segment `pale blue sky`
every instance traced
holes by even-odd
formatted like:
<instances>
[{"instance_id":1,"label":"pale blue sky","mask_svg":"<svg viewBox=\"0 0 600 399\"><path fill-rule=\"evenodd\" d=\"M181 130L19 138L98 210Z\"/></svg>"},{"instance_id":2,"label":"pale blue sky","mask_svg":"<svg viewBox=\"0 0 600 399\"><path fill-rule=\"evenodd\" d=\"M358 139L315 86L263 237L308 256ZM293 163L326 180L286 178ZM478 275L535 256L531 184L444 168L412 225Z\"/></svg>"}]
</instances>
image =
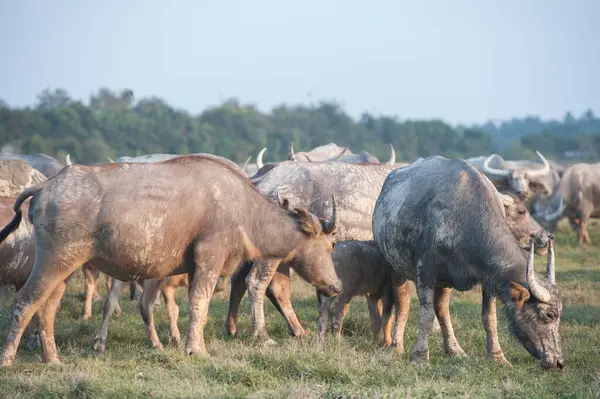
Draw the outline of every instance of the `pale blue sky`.
<instances>
[{"instance_id":1,"label":"pale blue sky","mask_svg":"<svg viewBox=\"0 0 600 399\"><path fill-rule=\"evenodd\" d=\"M31 105L44 87L64 87L73 97L85 100L102 85L112 89L131 88L137 97L155 95L194 114L233 95L245 103L254 103L264 110L283 102L290 104L336 98L356 118L363 110L407 118L439 117L453 123L466 123L534 114L547 118L561 118L567 109L578 116L589 107L600 114L600 0L524 0L354 1L222 0L218 1L90 0L0 0L0 97L12 105Z\"/></svg>"}]
</instances>

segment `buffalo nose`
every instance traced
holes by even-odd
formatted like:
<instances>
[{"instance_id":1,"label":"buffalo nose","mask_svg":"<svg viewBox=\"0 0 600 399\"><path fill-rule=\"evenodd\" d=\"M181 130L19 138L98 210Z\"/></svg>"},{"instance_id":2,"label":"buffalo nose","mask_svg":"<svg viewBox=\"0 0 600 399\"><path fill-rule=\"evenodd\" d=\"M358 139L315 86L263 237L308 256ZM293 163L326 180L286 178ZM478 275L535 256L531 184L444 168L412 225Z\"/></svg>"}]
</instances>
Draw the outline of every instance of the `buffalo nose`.
<instances>
[{"instance_id":1,"label":"buffalo nose","mask_svg":"<svg viewBox=\"0 0 600 399\"><path fill-rule=\"evenodd\" d=\"M564 360L562 357L558 359L556 364L558 369L561 370L565 369L564 368Z\"/></svg>"},{"instance_id":2,"label":"buffalo nose","mask_svg":"<svg viewBox=\"0 0 600 399\"><path fill-rule=\"evenodd\" d=\"M330 292L334 295L338 295L342 292L343 288L341 284L340 282L340 284L332 285L329 286L329 292Z\"/></svg>"}]
</instances>

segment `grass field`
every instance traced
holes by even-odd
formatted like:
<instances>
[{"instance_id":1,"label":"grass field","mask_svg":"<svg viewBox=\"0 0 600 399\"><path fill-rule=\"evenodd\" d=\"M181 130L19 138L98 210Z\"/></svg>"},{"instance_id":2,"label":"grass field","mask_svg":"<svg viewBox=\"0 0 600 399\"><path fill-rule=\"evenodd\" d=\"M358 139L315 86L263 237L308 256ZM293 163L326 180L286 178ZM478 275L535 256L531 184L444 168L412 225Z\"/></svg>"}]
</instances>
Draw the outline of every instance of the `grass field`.
<instances>
[{"instance_id":1,"label":"grass field","mask_svg":"<svg viewBox=\"0 0 600 399\"><path fill-rule=\"evenodd\" d=\"M391 397L600 397L600 224L592 224L590 234L595 246L574 247L575 237L566 224L562 224L557 236L557 280L565 299L561 327L566 368L562 373L542 371L539 365L508 333L502 316L500 322L500 342L513 368L500 366L485 359L485 339L480 320L480 289L465 293L454 293L451 309L456 335L469 358L456 359L444 357L440 333L430 339L430 366L416 366L409 363L409 355L416 340L417 303L414 291L405 344L408 354L399 355L371 343L368 313L365 300L360 298L353 301L344 325L344 337L338 344L331 339L323 350L316 348L313 334L301 340L290 339L286 323L269 302L265 307L269 334L278 342L277 346L263 347L252 340L249 304L246 297L242 305L239 321L240 338L232 339L225 334L223 326L227 310L227 301L218 293L211 302L210 318L205 331L210 358L190 358L183 356L181 349L171 347L160 353L151 349L143 324L133 302L123 292L121 303L124 313L110 322L107 352L99 354L92 351L93 336L100 322L102 302L95 302L92 321L80 321L83 288L80 275L73 278L62 303L62 308L57 318L56 338L64 365L47 366L41 365L41 351L20 350L13 368L0 370L0 397L80 397L84 398L189 397ZM295 277L293 289L295 309L307 327L315 332L317 314L314 290ZM162 304L156 311L156 322L159 335L165 345L168 338L167 318ZM181 308L179 325L183 335L187 330L187 303L185 290L179 290L178 301ZM3 341L8 323L8 309L4 307L0 319L0 333ZM537 259L539 273L544 270L546 260Z\"/></svg>"}]
</instances>

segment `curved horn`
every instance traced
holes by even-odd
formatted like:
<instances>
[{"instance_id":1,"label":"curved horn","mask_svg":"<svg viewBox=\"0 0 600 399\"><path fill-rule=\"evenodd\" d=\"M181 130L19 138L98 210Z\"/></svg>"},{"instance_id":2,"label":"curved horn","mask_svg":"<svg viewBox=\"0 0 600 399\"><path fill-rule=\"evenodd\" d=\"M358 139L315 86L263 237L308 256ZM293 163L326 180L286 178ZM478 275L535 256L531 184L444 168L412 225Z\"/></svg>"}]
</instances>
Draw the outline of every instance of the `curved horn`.
<instances>
[{"instance_id":1,"label":"curved horn","mask_svg":"<svg viewBox=\"0 0 600 399\"><path fill-rule=\"evenodd\" d=\"M66 164L67 166L71 166L72 164L70 157L70 154L67 154L65 160L66 158Z\"/></svg>"},{"instance_id":2,"label":"curved horn","mask_svg":"<svg viewBox=\"0 0 600 399\"><path fill-rule=\"evenodd\" d=\"M114 163L116 162L109 157L107 157L107 158L110 163Z\"/></svg>"},{"instance_id":3,"label":"curved horn","mask_svg":"<svg viewBox=\"0 0 600 399\"><path fill-rule=\"evenodd\" d=\"M281 208L285 210L289 210L289 202L287 199L283 199L281 198L279 190L276 190L276 195L278 203Z\"/></svg>"},{"instance_id":4,"label":"curved horn","mask_svg":"<svg viewBox=\"0 0 600 399\"><path fill-rule=\"evenodd\" d=\"M559 218L564 210L565 207L563 198L560 195L560 200L559 205L556 211L552 213L545 212L544 217L545 221L553 221Z\"/></svg>"},{"instance_id":5,"label":"curved horn","mask_svg":"<svg viewBox=\"0 0 600 399\"><path fill-rule=\"evenodd\" d=\"M267 148L268 147L266 147L262 149L257 156L257 165L258 169L260 169L264 166L263 161L263 155Z\"/></svg>"},{"instance_id":6,"label":"curved horn","mask_svg":"<svg viewBox=\"0 0 600 399\"><path fill-rule=\"evenodd\" d=\"M252 156L249 156L245 161L242 167L242 169L246 170L244 169L246 169L248 165L250 160L251 160Z\"/></svg>"},{"instance_id":7,"label":"curved horn","mask_svg":"<svg viewBox=\"0 0 600 399\"><path fill-rule=\"evenodd\" d=\"M482 166L483 172L492 175L502 176L504 177L508 176L511 172L508 170L492 168L489 165L489 163L493 157L497 155L498 154L491 154L485 161Z\"/></svg>"},{"instance_id":8,"label":"curved horn","mask_svg":"<svg viewBox=\"0 0 600 399\"><path fill-rule=\"evenodd\" d=\"M326 225L324 231L325 234L329 234L333 233L336 229L336 228L339 223L339 214L337 210L337 205L335 199L335 195L332 194L332 215L331 219Z\"/></svg>"},{"instance_id":9,"label":"curved horn","mask_svg":"<svg viewBox=\"0 0 600 399\"><path fill-rule=\"evenodd\" d=\"M294 149L294 146L293 141L290 145L289 155L288 156L288 160L295 161L297 161Z\"/></svg>"},{"instance_id":10,"label":"curved horn","mask_svg":"<svg viewBox=\"0 0 600 399\"><path fill-rule=\"evenodd\" d=\"M396 156L394 148L392 144L389 144L391 152L390 159L385 163L388 165L393 165L395 164L395 160Z\"/></svg>"},{"instance_id":11,"label":"curved horn","mask_svg":"<svg viewBox=\"0 0 600 399\"><path fill-rule=\"evenodd\" d=\"M533 177L538 177L546 175L550 170L550 166L549 163L542 154L538 151L535 152L542 161L544 165L542 169L537 170L537 169L528 170L527 173L530 178Z\"/></svg>"},{"instance_id":12,"label":"curved horn","mask_svg":"<svg viewBox=\"0 0 600 399\"><path fill-rule=\"evenodd\" d=\"M531 238L530 243L530 248L527 262L526 267L526 274L527 282L529 286L529 290L533 296L541 302L548 303L551 299L550 294L546 288L538 284L535 278L534 266L535 238Z\"/></svg>"},{"instance_id":13,"label":"curved horn","mask_svg":"<svg viewBox=\"0 0 600 399\"><path fill-rule=\"evenodd\" d=\"M553 284L556 284L555 275L555 257L553 245L553 240L548 241L548 251L547 270L546 277L549 282Z\"/></svg>"}]
</instances>

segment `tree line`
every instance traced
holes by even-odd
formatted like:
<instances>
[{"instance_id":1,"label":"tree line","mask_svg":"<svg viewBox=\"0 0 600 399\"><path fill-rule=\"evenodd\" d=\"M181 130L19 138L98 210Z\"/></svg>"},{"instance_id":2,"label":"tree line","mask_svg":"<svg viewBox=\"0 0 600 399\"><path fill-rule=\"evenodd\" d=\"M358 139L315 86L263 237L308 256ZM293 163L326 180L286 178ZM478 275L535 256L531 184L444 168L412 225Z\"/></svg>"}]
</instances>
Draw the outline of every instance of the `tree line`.
<instances>
[{"instance_id":1,"label":"tree line","mask_svg":"<svg viewBox=\"0 0 600 399\"><path fill-rule=\"evenodd\" d=\"M507 159L535 159L535 149L554 159L574 157L596 160L600 151L600 121L590 109L577 118L567 112L562 121L545 121L535 117L471 126L453 126L439 119L415 120L364 113L355 121L335 101L308 105L280 105L265 114L251 104L242 104L238 99L230 99L197 115L173 107L158 97L136 98L131 90L113 91L102 87L87 103L71 98L64 89L45 90L38 95L36 104L32 107L14 108L0 100L0 138L4 152L34 153L41 152L63 160L67 152L79 163L104 163L108 157L133 156L154 153L214 153L241 163L250 155L255 156L264 146L269 148L264 160L286 160L289 147L292 142L298 151L333 142L349 147L354 152L365 150L385 161L389 156L388 142L395 147L398 161L412 161L416 158L437 155L459 158L499 153Z\"/></svg>"}]
</instances>

